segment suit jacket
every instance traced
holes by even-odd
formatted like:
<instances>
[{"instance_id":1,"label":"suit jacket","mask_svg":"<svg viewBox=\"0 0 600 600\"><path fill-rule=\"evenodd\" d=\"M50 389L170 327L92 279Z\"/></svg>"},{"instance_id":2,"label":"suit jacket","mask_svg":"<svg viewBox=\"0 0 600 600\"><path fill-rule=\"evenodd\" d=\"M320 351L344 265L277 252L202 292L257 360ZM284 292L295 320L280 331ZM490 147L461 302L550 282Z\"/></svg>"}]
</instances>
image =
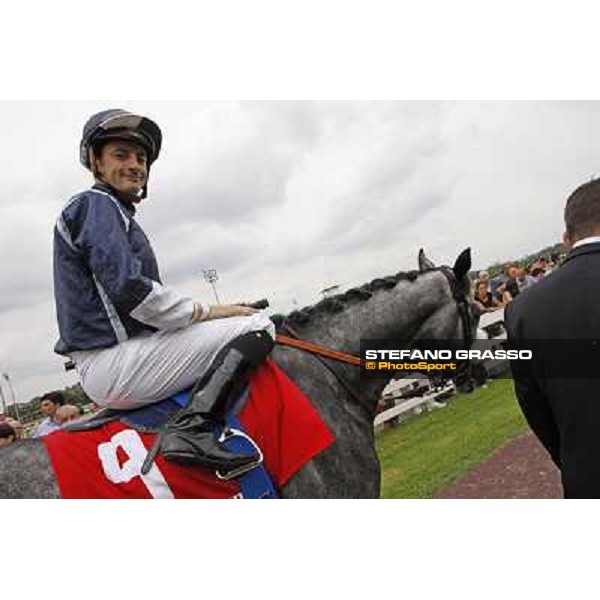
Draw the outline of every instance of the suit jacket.
<instances>
[{"instance_id":1,"label":"suit jacket","mask_svg":"<svg viewBox=\"0 0 600 600\"><path fill-rule=\"evenodd\" d=\"M556 360L549 350L556 351L557 345L549 340L560 340L558 348L568 348L567 340L583 340L600 339L600 243L582 245L571 252L562 266L535 285L525 290L505 310L505 322L509 340L516 341L533 340L546 340L535 346L535 360L513 362L513 378L518 401L529 424L561 471L565 497L600 498L600 361L594 374L598 379L569 378L557 379Z\"/></svg>"}]
</instances>

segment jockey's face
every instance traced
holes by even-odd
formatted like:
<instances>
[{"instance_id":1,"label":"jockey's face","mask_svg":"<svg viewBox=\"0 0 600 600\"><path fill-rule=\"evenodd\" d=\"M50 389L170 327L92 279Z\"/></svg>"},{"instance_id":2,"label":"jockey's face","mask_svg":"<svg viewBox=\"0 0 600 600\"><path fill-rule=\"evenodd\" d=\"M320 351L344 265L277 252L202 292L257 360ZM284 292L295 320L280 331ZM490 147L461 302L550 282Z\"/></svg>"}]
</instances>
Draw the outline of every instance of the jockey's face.
<instances>
[{"instance_id":1,"label":"jockey's face","mask_svg":"<svg viewBox=\"0 0 600 600\"><path fill-rule=\"evenodd\" d=\"M129 197L134 202L139 202L138 194L143 188L147 180L147 155L145 149L140 145L132 142L116 140L108 143L103 147L100 156L95 159L96 171L102 181Z\"/></svg>"}]
</instances>

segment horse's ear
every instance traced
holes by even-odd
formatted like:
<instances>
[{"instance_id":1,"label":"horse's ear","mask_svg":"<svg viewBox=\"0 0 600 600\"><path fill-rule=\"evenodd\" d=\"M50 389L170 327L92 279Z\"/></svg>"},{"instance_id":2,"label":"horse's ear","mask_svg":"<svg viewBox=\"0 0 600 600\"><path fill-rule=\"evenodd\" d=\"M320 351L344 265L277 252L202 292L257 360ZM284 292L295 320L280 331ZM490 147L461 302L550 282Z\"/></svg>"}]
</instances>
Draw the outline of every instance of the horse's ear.
<instances>
[{"instance_id":1,"label":"horse's ear","mask_svg":"<svg viewBox=\"0 0 600 600\"><path fill-rule=\"evenodd\" d=\"M426 256L422 247L419 251L418 258L419 271L422 272L429 270L436 268L435 267L434 263L426 257Z\"/></svg>"},{"instance_id":2,"label":"horse's ear","mask_svg":"<svg viewBox=\"0 0 600 600\"><path fill-rule=\"evenodd\" d=\"M471 260L471 253L470 248L467 248L459 255L453 267L453 271L456 277L459 281L467 275L471 268L472 263Z\"/></svg>"}]
</instances>

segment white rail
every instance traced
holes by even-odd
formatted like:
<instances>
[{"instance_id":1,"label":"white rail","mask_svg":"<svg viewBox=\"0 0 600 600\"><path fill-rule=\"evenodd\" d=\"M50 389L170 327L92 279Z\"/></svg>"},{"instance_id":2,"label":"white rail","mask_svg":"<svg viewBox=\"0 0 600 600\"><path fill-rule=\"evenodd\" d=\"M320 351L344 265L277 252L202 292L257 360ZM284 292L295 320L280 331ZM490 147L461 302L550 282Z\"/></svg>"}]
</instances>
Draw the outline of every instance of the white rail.
<instances>
[{"instance_id":1,"label":"white rail","mask_svg":"<svg viewBox=\"0 0 600 600\"><path fill-rule=\"evenodd\" d=\"M437 399L443 396L446 397L450 392L452 395L456 392L455 388L451 383L452 389L447 387L439 391L426 393L421 397L411 398L404 401L399 404L377 414L374 421L374 425L376 429L382 428L385 424L409 413L414 412L420 412L421 408L429 411L442 406Z\"/></svg>"}]
</instances>

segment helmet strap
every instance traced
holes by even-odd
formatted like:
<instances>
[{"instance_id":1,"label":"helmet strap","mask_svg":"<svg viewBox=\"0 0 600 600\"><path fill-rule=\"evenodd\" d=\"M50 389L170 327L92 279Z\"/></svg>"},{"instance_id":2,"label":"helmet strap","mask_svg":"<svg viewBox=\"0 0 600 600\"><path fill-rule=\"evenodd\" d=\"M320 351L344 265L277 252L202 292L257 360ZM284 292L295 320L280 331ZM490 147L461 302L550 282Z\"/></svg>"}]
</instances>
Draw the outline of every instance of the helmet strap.
<instances>
[{"instance_id":1,"label":"helmet strap","mask_svg":"<svg viewBox=\"0 0 600 600\"><path fill-rule=\"evenodd\" d=\"M139 194L139 197L141 201L147 197L148 189L148 185L150 173L151 164L150 163L147 165L146 182L143 187Z\"/></svg>"},{"instance_id":2,"label":"helmet strap","mask_svg":"<svg viewBox=\"0 0 600 600\"><path fill-rule=\"evenodd\" d=\"M92 147L90 147L88 153L88 158L90 166L91 171L95 181L105 183L102 178L102 177L97 168L97 160L94 151Z\"/></svg>"}]
</instances>

